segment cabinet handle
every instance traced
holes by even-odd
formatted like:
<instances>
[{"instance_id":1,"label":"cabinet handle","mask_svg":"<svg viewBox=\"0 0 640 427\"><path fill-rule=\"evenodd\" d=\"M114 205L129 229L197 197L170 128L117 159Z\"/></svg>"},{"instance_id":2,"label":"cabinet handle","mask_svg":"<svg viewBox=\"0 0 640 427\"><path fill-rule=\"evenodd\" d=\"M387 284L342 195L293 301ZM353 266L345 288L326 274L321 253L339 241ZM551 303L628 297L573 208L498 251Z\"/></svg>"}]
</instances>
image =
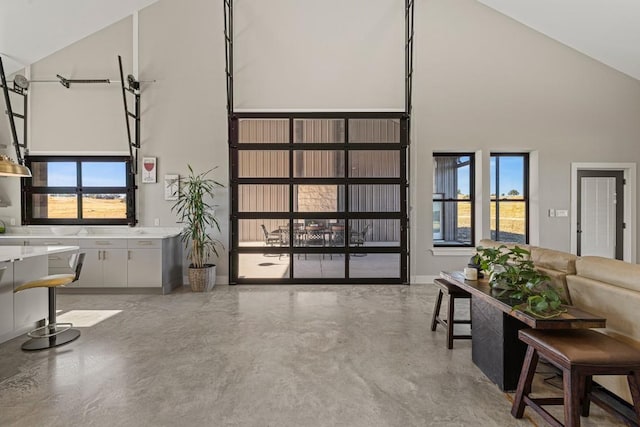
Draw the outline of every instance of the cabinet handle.
<instances>
[{"instance_id":1,"label":"cabinet handle","mask_svg":"<svg viewBox=\"0 0 640 427\"><path fill-rule=\"evenodd\" d=\"M128 250L127 253L127 260L131 260L131 250Z\"/></svg>"},{"instance_id":2,"label":"cabinet handle","mask_svg":"<svg viewBox=\"0 0 640 427\"><path fill-rule=\"evenodd\" d=\"M95 244L98 245L111 245L112 243L108 241L95 241Z\"/></svg>"},{"instance_id":3,"label":"cabinet handle","mask_svg":"<svg viewBox=\"0 0 640 427\"><path fill-rule=\"evenodd\" d=\"M142 246L149 246L153 245L153 242L151 241L139 241L136 243Z\"/></svg>"},{"instance_id":4,"label":"cabinet handle","mask_svg":"<svg viewBox=\"0 0 640 427\"><path fill-rule=\"evenodd\" d=\"M102 260L101 253L102 255L102 251L98 251L98 260Z\"/></svg>"},{"instance_id":5,"label":"cabinet handle","mask_svg":"<svg viewBox=\"0 0 640 427\"><path fill-rule=\"evenodd\" d=\"M48 246L53 245L61 245L61 242L57 241L48 242L46 241L42 243L45 243L43 244Z\"/></svg>"},{"instance_id":6,"label":"cabinet handle","mask_svg":"<svg viewBox=\"0 0 640 427\"><path fill-rule=\"evenodd\" d=\"M102 257L103 261L106 260L106 254L107 252L103 250L102 253L103 253Z\"/></svg>"}]
</instances>

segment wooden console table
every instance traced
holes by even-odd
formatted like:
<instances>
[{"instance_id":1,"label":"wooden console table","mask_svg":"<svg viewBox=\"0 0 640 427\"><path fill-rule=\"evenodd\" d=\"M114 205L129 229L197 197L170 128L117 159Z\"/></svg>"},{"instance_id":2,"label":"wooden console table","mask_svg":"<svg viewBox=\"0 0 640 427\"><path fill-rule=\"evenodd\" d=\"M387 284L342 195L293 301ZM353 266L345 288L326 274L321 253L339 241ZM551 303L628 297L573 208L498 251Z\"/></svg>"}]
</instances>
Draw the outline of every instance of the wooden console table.
<instances>
[{"instance_id":1,"label":"wooden console table","mask_svg":"<svg viewBox=\"0 0 640 427\"><path fill-rule=\"evenodd\" d=\"M495 383L504 391L511 391L516 389L527 346L518 340L518 330L528 327L536 329L563 329L604 328L607 320L571 306L566 306L567 311L551 319L543 319L522 311L513 309L511 305L493 295L487 279L480 279L476 281L466 281L462 272L441 272L439 276L472 294L472 358L474 363Z\"/></svg>"}]
</instances>

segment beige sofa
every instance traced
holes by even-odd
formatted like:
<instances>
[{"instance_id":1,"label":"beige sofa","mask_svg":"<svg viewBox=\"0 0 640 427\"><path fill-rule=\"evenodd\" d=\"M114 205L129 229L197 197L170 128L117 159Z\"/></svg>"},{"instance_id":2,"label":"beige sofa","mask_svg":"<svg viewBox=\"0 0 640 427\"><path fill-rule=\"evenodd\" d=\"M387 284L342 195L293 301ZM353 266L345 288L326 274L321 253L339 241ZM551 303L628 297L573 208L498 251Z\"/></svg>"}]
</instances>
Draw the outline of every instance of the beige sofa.
<instances>
[{"instance_id":1,"label":"beige sofa","mask_svg":"<svg viewBox=\"0 0 640 427\"><path fill-rule=\"evenodd\" d=\"M558 290L563 291L566 300L577 307L607 319L607 328L600 331L640 348L640 265L606 258L591 256L578 257L569 253L527 245L516 245L530 251L531 259L539 270L550 277ZM594 376L595 381L630 403L632 403L626 377L622 376ZM512 243L500 242L489 240L480 240L479 247L497 247L503 244L508 247L516 246Z\"/></svg>"}]
</instances>

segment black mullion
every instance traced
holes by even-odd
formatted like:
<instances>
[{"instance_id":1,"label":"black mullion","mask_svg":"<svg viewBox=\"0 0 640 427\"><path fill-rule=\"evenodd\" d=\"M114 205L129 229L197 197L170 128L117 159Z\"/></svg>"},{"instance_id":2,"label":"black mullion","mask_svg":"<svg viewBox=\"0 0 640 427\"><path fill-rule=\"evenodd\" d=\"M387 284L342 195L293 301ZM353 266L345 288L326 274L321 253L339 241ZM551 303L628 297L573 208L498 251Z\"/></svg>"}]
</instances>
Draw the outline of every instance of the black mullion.
<instances>
[{"instance_id":1,"label":"black mullion","mask_svg":"<svg viewBox=\"0 0 640 427\"><path fill-rule=\"evenodd\" d=\"M344 204L345 202L344 211L345 215L344 226L344 234L343 239L345 255L345 272L345 280L350 279L350 222L351 216L349 192L350 193L349 179L350 175L349 152L348 148L349 142L349 118L344 118L345 138L345 147L344 154L345 158L344 171L344 177L345 181L344 188Z\"/></svg>"},{"instance_id":2,"label":"black mullion","mask_svg":"<svg viewBox=\"0 0 640 427\"><path fill-rule=\"evenodd\" d=\"M294 262L292 249L294 246L294 231L292 214L294 213L294 188L293 179L295 174L294 169L294 152L292 148L295 140L294 135L295 129L294 125L295 121L293 117L289 117L289 124L289 178L290 182L289 187L289 210L288 214L289 230L289 279L294 280Z\"/></svg>"},{"instance_id":3,"label":"black mullion","mask_svg":"<svg viewBox=\"0 0 640 427\"><path fill-rule=\"evenodd\" d=\"M525 202L525 243L529 244L529 181L529 154L525 153L523 156L523 161L524 165L523 170L524 175L523 179L523 183L524 187L523 190Z\"/></svg>"},{"instance_id":4,"label":"black mullion","mask_svg":"<svg viewBox=\"0 0 640 427\"><path fill-rule=\"evenodd\" d=\"M240 150L262 151L287 150L342 150L365 151L375 150L378 151L397 151L403 144L393 142L381 143L301 143L239 143L236 147Z\"/></svg>"},{"instance_id":5,"label":"black mullion","mask_svg":"<svg viewBox=\"0 0 640 427\"><path fill-rule=\"evenodd\" d=\"M400 228L401 236L400 246L403 254L400 258L400 276L404 282L408 283L407 271L408 269L408 260L406 254L408 246L408 232L407 228L408 224L407 215L407 195L408 185L406 177L407 159L407 147L405 143L400 151L400 175L404 181L401 186L400 197L400 207L402 218L400 221ZM402 120L400 139L402 141L406 141L408 137L407 120Z\"/></svg>"},{"instance_id":6,"label":"black mullion","mask_svg":"<svg viewBox=\"0 0 640 427\"><path fill-rule=\"evenodd\" d=\"M268 179L268 184L275 185L286 185L290 184L309 185L343 185L347 184L356 185L402 185L406 182L401 178L367 178L363 177L349 178L336 178L316 177L306 178L302 177L294 178L266 178L249 177L245 178L238 178L237 180L239 185L260 184L267 184L266 180Z\"/></svg>"},{"instance_id":7,"label":"black mullion","mask_svg":"<svg viewBox=\"0 0 640 427\"><path fill-rule=\"evenodd\" d=\"M470 176L469 180L470 184L470 193L469 195L471 204L470 209L470 246L473 247L475 246L475 230L476 226L475 221L475 195L476 191L475 178L475 155L470 153L470 166L469 170Z\"/></svg>"},{"instance_id":8,"label":"black mullion","mask_svg":"<svg viewBox=\"0 0 640 427\"><path fill-rule=\"evenodd\" d=\"M82 207L83 207L82 194L83 189L82 188L82 161L78 160L76 163L77 171L77 190L76 188L77 198L78 219L83 220Z\"/></svg>"},{"instance_id":9,"label":"black mullion","mask_svg":"<svg viewBox=\"0 0 640 427\"><path fill-rule=\"evenodd\" d=\"M381 111L379 112L234 112L234 116L241 119L252 119L289 118L306 119L304 118L319 119L402 119L406 112L395 112Z\"/></svg>"},{"instance_id":10,"label":"black mullion","mask_svg":"<svg viewBox=\"0 0 640 427\"><path fill-rule=\"evenodd\" d=\"M496 228L496 240L499 241L501 232L500 229L500 208L499 210L500 202L499 204L500 196L500 177L499 179L500 171L500 156L495 156L495 164L496 194L495 214Z\"/></svg>"},{"instance_id":11,"label":"black mullion","mask_svg":"<svg viewBox=\"0 0 640 427\"><path fill-rule=\"evenodd\" d=\"M228 118L228 142L230 146L231 174L230 215L231 224L230 231L230 235L231 247L229 260L230 264L230 284L236 284L239 273L239 226L238 215L239 205L238 196L239 188L238 184L239 166L239 155L238 151L239 135L238 129L239 129L238 119L230 114Z\"/></svg>"}]
</instances>

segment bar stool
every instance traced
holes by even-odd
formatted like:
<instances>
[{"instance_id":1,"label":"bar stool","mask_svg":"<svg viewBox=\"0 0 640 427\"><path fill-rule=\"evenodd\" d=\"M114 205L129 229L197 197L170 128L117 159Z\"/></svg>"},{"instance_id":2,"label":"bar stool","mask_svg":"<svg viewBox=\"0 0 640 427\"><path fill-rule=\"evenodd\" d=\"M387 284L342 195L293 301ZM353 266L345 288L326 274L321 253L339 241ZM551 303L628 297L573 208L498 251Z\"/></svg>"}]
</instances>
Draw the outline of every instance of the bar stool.
<instances>
[{"instance_id":1,"label":"bar stool","mask_svg":"<svg viewBox=\"0 0 640 427\"><path fill-rule=\"evenodd\" d=\"M80 331L76 329L72 329L73 325L70 323L56 323L56 288L60 286L65 286L78 280L83 264L85 253L71 255L69 264L72 269L76 269L74 273L64 274L49 275L33 281L25 283L14 289L14 293L33 288L39 288L44 287L48 288L48 324L30 331L27 335L31 338L22 345L22 349L28 351L47 349L65 344L75 340L80 336Z\"/></svg>"},{"instance_id":2,"label":"bar stool","mask_svg":"<svg viewBox=\"0 0 640 427\"><path fill-rule=\"evenodd\" d=\"M588 417L591 398L591 383L593 375L626 375L633 400L637 421L640 421L640 351L629 345L597 331L585 329L573 330L545 330L525 329L519 331L519 339L528 346L511 412L515 418L522 418L527 405L552 426L563 426L563 424L542 407L542 405L564 405L564 427L580 427L580 415ZM563 397L530 398L531 386L539 357L543 357L563 372Z\"/></svg>"},{"instance_id":3,"label":"bar stool","mask_svg":"<svg viewBox=\"0 0 640 427\"><path fill-rule=\"evenodd\" d=\"M432 317L431 330L435 331L438 324L442 325L447 331L447 349L453 349L453 339L471 339L471 335L454 335L454 324L467 324L471 325L471 320L455 320L455 299L470 299L472 295L455 285L441 278L436 278L433 283L440 288L436 301ZM440 311L443 295L447 295L449 299L448 304L448 310L447 319L440 318Z\"/></svg>"}]
</instances>

